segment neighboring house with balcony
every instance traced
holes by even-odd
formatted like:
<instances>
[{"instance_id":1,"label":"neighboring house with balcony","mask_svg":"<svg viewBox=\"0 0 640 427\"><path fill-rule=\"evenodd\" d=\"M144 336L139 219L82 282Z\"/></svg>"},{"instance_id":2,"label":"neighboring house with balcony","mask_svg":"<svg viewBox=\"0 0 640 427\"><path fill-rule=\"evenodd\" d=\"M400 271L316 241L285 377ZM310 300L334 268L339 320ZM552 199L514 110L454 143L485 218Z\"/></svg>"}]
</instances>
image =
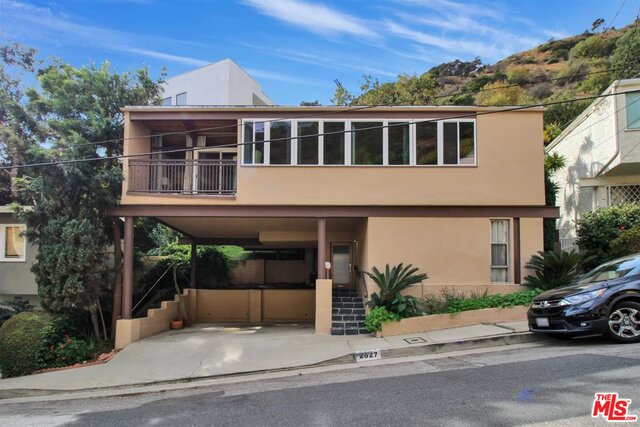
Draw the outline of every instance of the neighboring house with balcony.
<instances>
[{"instance_id":1,"label":"neighboring house with balcony","mask_svg":"<svg viewBox=\"0 0 640 427\"><path fill-rule=\"evenodd\" d=\"M547 152L562 155L566 161L566 167L555 173L552 178L559 186L556 203L560 210L560 219L558 220L561 248L567 250L575 247L576 231L576 222L582 214L603 207L631 202L640 203L640 79L617 80L603 92L603 97L597 99L555 139L547 146Z\"/></svg>"},{"instance_id":2,"label":"neighboring house with balcony","mask_svg":"<svg viewBox=\"0 0 640 427\"><path fill-rule=\"evenodd\" d=\"M23 234L27 227L17 219L9 206L0 206L0 302L13 299L15 297L21 297L33 303L38 303L37 287L34 274L30 271L37 253L37 247L28 243L26 238Z\"/></svg>"},{"instance_id":3,"label":"neighboring house with balcony","mask_svg":"<svg viewBox=\"0 0 640 427\"><path fill-rule=\"evenodd\" d=\"M544 109L512 110L506 107L420 106L412 107L125 107L124 180L120 205L109 214L125 218L124 318L118 324L121 345L167 327L162 316L130 320L133 257L133 222L136 217L153 217L189 237L194 247L200 244L236 244L250 250L269 254L260 266L242 273L241 288L190 291L186 302L195 321L270 323L315 321L318 333L329 332L325 319L331 320L331 297L323 296L327 286L353 289L365 301L377 288L362 272L387 264L410 263L429 275L428 281L409 290L415 296L438 293L445 287L464 292L512 292L520 289L527 260L543 247L543 217L557 217L557 208L545 206L542 131ZM197 289L195 267L193 263L191 281Z\"/></svg>"},{"instance_id":4,"label":"neighboring house with balcony","mask_svg":"<svg viewBox=\"0 0 640 427\"><path fill-rule=\"evenodd\" d=\"M259 83L231 59L225 59L166 79L163 85L162 105L167 106L196 105L273 105L274 103L263 91Z\"/></svg>"}]
</instances>

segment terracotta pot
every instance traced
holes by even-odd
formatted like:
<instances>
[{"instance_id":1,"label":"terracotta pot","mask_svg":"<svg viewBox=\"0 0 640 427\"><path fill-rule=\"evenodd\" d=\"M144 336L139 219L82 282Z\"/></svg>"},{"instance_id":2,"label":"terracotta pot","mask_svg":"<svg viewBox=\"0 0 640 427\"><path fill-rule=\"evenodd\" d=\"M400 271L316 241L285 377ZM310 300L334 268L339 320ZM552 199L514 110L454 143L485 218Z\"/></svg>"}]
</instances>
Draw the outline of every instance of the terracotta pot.
<instances>
[{"instance_id":1,"label":"terracotta pot","mask_svg":"<svg viewBox=\"0 0 640 427\"><path fill-rule=\"evenodd\" d=\"M179 319L181 320L175 320L171 321L170 326L171 329L181 329L184 327L184 323L183 320Z\"/></svg>"}]
</instances>

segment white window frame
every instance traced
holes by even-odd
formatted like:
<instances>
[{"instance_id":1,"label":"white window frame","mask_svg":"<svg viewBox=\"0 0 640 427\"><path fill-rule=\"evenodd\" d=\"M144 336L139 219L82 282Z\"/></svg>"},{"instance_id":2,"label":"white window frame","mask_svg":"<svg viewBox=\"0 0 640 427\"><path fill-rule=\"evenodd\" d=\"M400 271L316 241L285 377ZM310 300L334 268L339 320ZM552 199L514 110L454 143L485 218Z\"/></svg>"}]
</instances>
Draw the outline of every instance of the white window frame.
<instances>
[{"instance_id":1,"label":"white window frame","mask_svg":"<svg viewBox=\"0 0 640 427\"><path fill-rule=\"evenodd\" d=\"M511 251L512 247L511 242L512 230L511 232L512 221L508 218L491 218L489 222L489 239L490 243L489 248L490 271L489 278L491 283L508 284L512 282L511 275ZM506 242L493 242L492 224L495 222L507 222L507 237ZM494 244L497 245L506 245L506 266L498 265L493 265L492 260L492 248ZM507 281L503 282L494 282L492 279L492 274L493 269L506 269L506 273Z\"/></svg>"},{"instance_id":2,"label":"white window frame","mask_svg":"<svg viewBox=\"0 0 640 427\"><path fill-rule=\"evenodd\" d=\"M255 141L255 123L264 122L265 131L264 156L263 163L255 164L255 143L252 144L253 156L252 163L245 163L244 144L240 156L240 166L257 167L269 166L276 167L317 167L321 166L330 167L383 167L400 168L405 167L428 168L473 168L478 166L478 159L477 122L476 118L450 119L424 118L419 119L399 118L381 118L377 117L352 119L330 118L304 118L300 119L278 118L242 118L241 123L241 141L245 144L246 123L252 122L252 136L251 141ZM383 122L383 163L378 165L359 165L353 164L352 153L353 130L351 124L360 122ZM344 137L345 163L341 165L324 165L324 122L343 122L345 126ZM438 165L417 165L417 138L416 124L423 122L432 122L437 123L437 137ZM290 151L291 155L290 164L270 165L270 131L271 123L284 121L291 123L291 130ZM298 125L299 121L306 122L319 122L318 157L318 164L310 164L300 165L297 158L298 146ZM408 165L389 165L389 146L388 131L390 123L406 122L409 126L409 138L410 160ZM460 126L461 122L474 123L474 163L460 164ZM445 122L451 122L458 123L457 151L458 155L458 164L444 164L444 138L443 131Z\"/></svg>"},{"instance_id":3,"label":"white window frame","mask_svg":"<svg viewBox=\"0 0 640 427\"><path fill-rule=\"evenodd\" d=\"M23 253L21 257L14 257L6 258L6 233L8 227L21 227L26 231L26 224L0 224L0 262L26 262L27 242L27 238L23 234L24 244L24 248Z\"/></svg>"}]
</instances>

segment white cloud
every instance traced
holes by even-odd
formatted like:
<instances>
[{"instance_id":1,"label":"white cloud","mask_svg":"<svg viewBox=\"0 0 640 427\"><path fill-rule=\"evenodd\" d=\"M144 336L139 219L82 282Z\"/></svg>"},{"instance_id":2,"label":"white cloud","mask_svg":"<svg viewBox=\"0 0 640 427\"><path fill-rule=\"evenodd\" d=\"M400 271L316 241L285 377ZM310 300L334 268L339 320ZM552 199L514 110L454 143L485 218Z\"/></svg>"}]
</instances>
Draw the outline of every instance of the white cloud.
<instances>
[{"instance_id":1,"label":"white cloud","mask_svg":"<svg viewBox=\"0 0 640 427\"><path fill-rule=\"evenodd\" d=\"M51 9L11 0L3 0L2 5L3 20L8 28L7 33L18 35L22 32L25 37L34 37L56 43L77 46L94 46L115 51L125 52L148 57L163 59L171 62L192 65L201 66L211 62L202 59L172 54L138 46L143 40L159 43L158 42L176 41L159 37L150 37L81 24L71 21L69 17L54 13Z\"/></svg>"},{"instance_id":2,"label":"white cloud","mask_svg":"<svg viewBox=\"0 0 640 427\"><path fill-rule=\"evenodd\" d=\"M250 68L244 68L246 72L250 74L252 77L260 79L277 81L281 82L297 84L316 86L327 86L327 82L323 82L316 80L303 78L275 72Z\"/></svg>"},{"instance_id":3,"label":"white cloud","mask_svg":"<svg viewBox=\"0 0 640 427\"><path fill-rule=\"evenodd\" d=\"M245 0L244 3L256 9L263 14L303 28L309 31L326 35L331 35L337 33L343 33L356 36L371 37L377 37L376 33L370 29L364 21L360 19L339 11L320 4L311 3L299 0Z\"/></svg>"}]
</instances>

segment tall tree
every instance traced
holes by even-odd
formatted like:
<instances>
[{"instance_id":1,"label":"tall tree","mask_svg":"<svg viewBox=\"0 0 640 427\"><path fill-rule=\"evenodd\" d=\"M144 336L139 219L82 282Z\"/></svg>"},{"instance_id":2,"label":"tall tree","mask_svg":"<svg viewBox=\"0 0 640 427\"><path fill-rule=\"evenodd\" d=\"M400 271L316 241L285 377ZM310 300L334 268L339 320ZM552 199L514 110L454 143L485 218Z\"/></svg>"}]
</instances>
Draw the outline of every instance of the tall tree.
<instances>
[{"instance_id":1,"label":"tall tree","mask_svg":"<svg viewBox=\"0 0 640 427\"><path fill-rule=\"evenodd\" d=\"M84 310L90 312L95 334L99 336L98 307L110 304L107 298L102 305L99 300L109 291L108 268L104 261L108 244L121 244L113 240L111 219L106 216L106 210L117 203L122 175L119 160L90 160L122 154L123 116L120 108L126 105L146 105L159 100L161 78L154 80L145 67L133 73L115 73L107 61L98 68L93 64L79 68L59 62L37 72L41 90L31 88L27 91L29 111L41 122L49 155L53 160L73 162L39 168L38 174L23 180L21 190L32 202L34 209L20 212L27 223L30 238L40 246L34 268L43 306L53 312Z\"/></svg>"}]
</instances>

